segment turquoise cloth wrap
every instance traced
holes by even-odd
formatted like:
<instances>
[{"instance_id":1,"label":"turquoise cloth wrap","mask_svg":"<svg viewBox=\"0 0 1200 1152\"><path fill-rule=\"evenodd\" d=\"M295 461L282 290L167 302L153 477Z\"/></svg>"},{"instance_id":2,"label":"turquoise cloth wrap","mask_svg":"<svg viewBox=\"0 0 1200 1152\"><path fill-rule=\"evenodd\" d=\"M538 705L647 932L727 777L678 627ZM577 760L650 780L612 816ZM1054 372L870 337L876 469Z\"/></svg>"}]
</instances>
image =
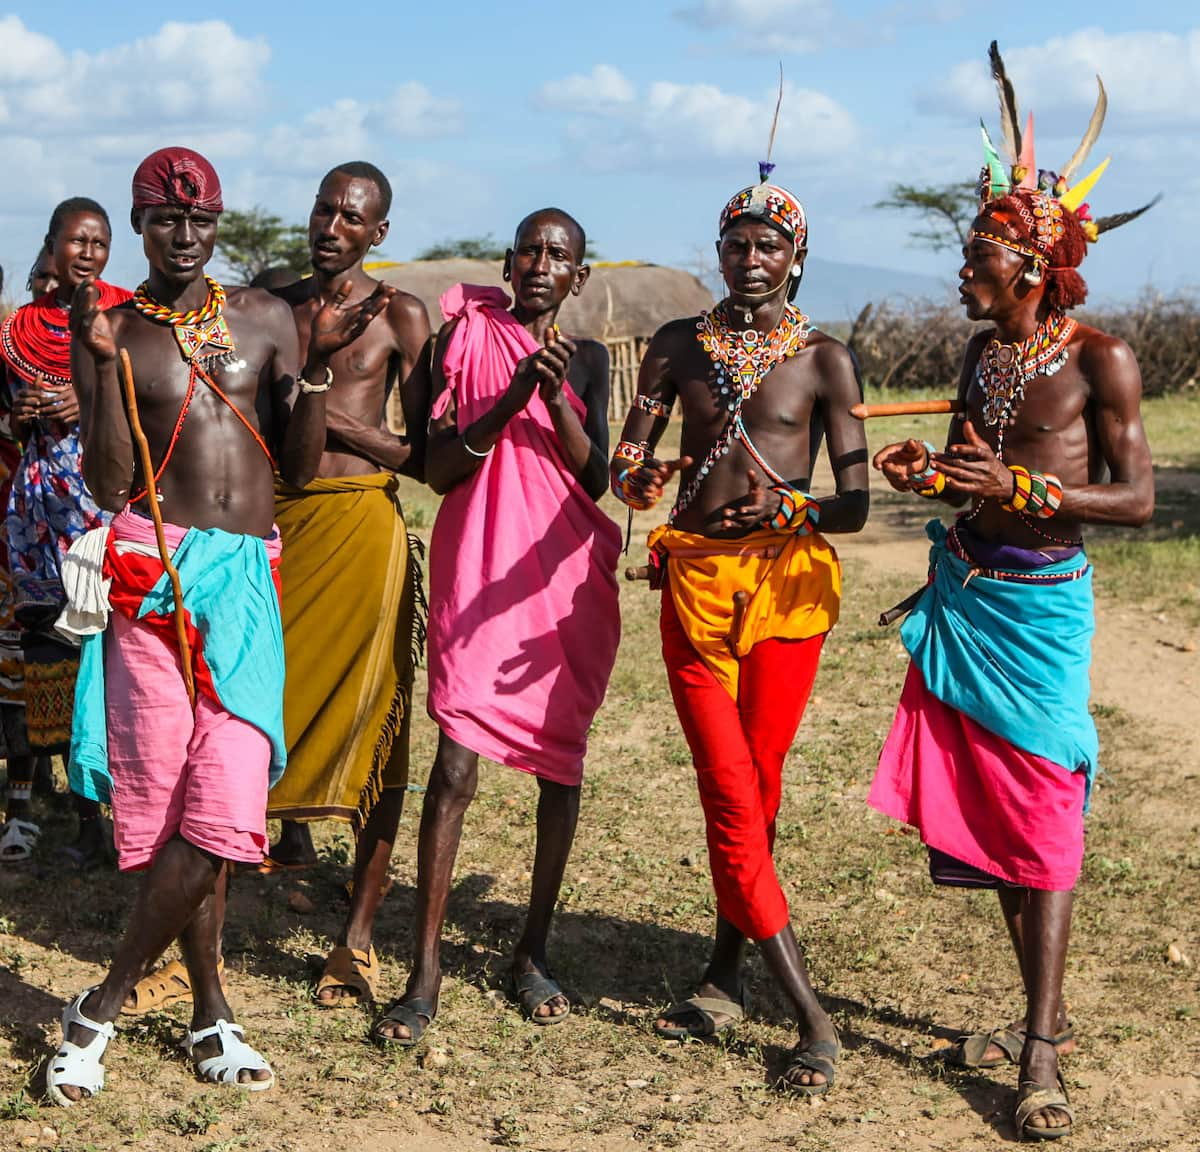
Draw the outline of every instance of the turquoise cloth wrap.
<instances>
[{"instance_id":1,"label":"turquoise cloth wrap","mask_svg":"<svg viewBox=\"0 0 1200 1152\"><path fill-rule=\"evenodd\" d=\"M901 627L901 639L933 695L1017 747L1075 771L1086 773L1088 796L1097 770L1098 736L1088 709L1090 652L1094 623L1091 571L1076 579L1057 583L1017 583L977 576L964 583L972 569L946 547L946 528L937 520L927 523L932 581ZM1084 554L1035 570L1039 576L1067 575L1087 567Z\"/></svg>"},{"instance_id":2,"label":"turquoise cloth wrap","mask_svg":"<svg viewBox=\"0 0 1200 1152\"><path fill-rule=\"evenodd\" d=\"M192 528L173 552L188 615L202 638L202 652L220 703L228 712L260 729L270 739L272 754L269 779L272 786L281 778L286 764L283 712L284 657L281 619L266 546L259 537ZM111 783L108 767L106 701L104 677L104 633L83 637L69 761L70 789L85 798L108 802ZM165 572L141 603L138 616L170 614L174 609L171 585Z\"/></svg>"}]
</instances>

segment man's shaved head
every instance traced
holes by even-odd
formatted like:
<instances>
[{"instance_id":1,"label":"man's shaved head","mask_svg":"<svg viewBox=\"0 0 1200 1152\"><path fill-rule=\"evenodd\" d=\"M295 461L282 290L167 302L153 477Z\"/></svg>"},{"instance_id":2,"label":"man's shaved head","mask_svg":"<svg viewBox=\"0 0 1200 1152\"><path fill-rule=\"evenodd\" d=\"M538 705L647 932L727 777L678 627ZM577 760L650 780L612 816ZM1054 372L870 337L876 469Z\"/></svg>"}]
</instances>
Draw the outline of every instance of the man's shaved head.
<instances>
[{"instance_id":1,"label":"man's shaved head","mask_svg":"<svg viewBox=\"0 0 1200 1152\"><path fill-rule=\"evenodd\" d=\"M585 260L587 244L586 234L582 225L568 213L555 207L547 207L531 213L521 220L516 229L514 237L514 247L519 246L520 237L525 229L536 222L549 219L562 223L574 235L577 260L581 263Z\"/></svg>"},{"instance_id":2,"label":"man's shaved head","mask_svg":"<svg viewBox=\"0 0 1200 1152\"><path fill-rule=\"evenodd\" d=\"M390 211L393 195L391 186L385 174L373 164L363 161L352 161L338 165L329 171L323 179L322 184L335 174L343 174L352 178L368 180L376 186L380 202L380 219L386 219Z\"/></svg>"}]
</instances>

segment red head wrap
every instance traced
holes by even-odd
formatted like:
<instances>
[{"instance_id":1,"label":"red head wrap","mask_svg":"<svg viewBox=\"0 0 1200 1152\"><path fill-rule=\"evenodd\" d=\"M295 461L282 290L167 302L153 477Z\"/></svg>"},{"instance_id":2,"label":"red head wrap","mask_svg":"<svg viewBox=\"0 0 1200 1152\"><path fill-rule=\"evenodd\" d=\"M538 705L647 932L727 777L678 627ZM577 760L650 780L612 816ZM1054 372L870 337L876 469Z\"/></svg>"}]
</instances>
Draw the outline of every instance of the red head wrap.
<instances>
[{"instance_id":1,"label":"red head wrap","mask_svg":"<svg viewBox=\"0 0 1200 1152\"><path fill-rule=\"evenodd\" d=\"M158 150L143 160L133 176L132 185L133 206L135 210L155 205L175 204L217 213L224 209L219 179L212 165L200 154L190 149L178 146Z\"/></svg>"},{"instance_id":2,"label":"red head wrap","mask_svg":"<svg viewBox=\"0 0 1200 1152\"><path fill-rule=\"evenodd\" d=\"M1088 286L1076 269L1082 262L1087 250L1087 237L1078 215L1055 198L1041 191L1017 188L1005 195L984 204L971 236L1009 249L1032 260L1034 267L1042 270L1047 278L1046 297L1054 311L1063 311L1084 303Z\"/></svg>"}]
</instances>

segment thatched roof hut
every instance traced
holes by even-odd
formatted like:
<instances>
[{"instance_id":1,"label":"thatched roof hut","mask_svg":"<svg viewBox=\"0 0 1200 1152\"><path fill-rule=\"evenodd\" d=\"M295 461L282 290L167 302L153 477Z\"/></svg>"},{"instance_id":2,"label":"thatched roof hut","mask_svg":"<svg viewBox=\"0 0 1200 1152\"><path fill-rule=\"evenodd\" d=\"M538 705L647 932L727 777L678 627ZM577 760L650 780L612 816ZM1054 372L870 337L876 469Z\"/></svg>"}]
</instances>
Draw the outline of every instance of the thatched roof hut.
<instances>
[{"instance_id":1,"label":"thatched roof hut","mask_svg":"<svg viewBox=\"0 0 1200 1152\"><path fill-rule=\"evenodd\" d=\"M713 296L693 274L680 270L648 263L593 263L591 278L579 297L570 297L560 313L560 322L566 332L611 343L650 336L666 321L694 314L713 305ZM405 263L378 262L367 266L373 275L419 297L425 303L435 327L441 318L437 299L446 289L459 282L505 287L499 262L459 259Z\"/></svg>"}]
</instances>

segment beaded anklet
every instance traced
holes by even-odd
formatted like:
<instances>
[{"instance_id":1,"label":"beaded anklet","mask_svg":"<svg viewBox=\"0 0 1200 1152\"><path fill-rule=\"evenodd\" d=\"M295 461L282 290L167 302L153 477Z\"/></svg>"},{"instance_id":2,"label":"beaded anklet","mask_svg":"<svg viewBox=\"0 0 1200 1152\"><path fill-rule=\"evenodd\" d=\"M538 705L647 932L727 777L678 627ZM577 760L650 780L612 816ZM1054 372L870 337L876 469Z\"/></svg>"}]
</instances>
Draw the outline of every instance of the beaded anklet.
<instances>
[{"instance_id":1,"label":"beaded anklet","mask_svg":"<svg viewBox=\"0 0 1200 1152\"><path fill-rule=\"evenodd\" d=\"M780 505L777 511L767 522L773 530L781 532L791 532L797 535L808 535L816 531L820 518L820 504L808 494L788 485L777 485L770 489L780 497Z\"/></svg>"}]
</instances>

